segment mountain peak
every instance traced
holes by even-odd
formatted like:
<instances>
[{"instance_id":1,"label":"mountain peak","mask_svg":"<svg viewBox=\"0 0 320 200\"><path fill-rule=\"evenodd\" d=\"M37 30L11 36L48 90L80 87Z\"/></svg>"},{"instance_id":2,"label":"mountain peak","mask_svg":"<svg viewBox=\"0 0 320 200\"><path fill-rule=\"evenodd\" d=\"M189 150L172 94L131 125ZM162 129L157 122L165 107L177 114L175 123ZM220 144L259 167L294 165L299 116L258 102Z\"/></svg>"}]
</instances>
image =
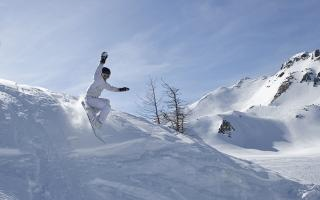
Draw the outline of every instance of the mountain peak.
<instances>
[{"instance_id":1,"label":"mountain peak","mask_svg":"<svg viewBox=\"0 0 320 200\"><path fill-rule=\"evenodd\" d=\"M281 69L284 69L289 68L296 63L302 60L307 60L307 59L316 61L320 59L320 51L318 48L310 53L306 51L301 52L294 55L290 58L284 63L282 64Z\"/></svg>"}]
</instances>

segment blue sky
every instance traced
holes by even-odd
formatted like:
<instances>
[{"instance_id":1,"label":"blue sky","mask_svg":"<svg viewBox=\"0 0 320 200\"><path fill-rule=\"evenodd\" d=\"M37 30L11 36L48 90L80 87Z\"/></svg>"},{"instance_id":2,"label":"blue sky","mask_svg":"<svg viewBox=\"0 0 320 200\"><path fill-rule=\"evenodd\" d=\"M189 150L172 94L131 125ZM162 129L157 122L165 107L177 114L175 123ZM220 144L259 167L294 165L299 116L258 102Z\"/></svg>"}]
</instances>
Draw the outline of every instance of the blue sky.
<instances>
[{"instance_id":1,"label":"blue sky","mask_svg":"<svg viewBox=\"0 0 320 200\"><path fill-rule=\"evenodd\" d=\"M112 70L110 83L116 86L128 86L131 90L127 93L118 93L104 92L102 96L111 99L111 105L118 110L135 113L137 109L138 97L144 95L148 78L153 77L159 79L164 78L168 83L181 89L183 97L187 102L195 101L208 92L220 86L228 86L247 76L253 77L274 74L287 58L300 51L310 51L320 47L320 36L319 13L320 1L316 0L267 0L161 0L57 0L53 1L45 0L0 0L0 78L12 80L20 83L44 87L54 91L67 93L77 96L84 94L92 79L101 51L105 50L109 52L110 58L107 66Z\"/></svg>"}]
</instances>

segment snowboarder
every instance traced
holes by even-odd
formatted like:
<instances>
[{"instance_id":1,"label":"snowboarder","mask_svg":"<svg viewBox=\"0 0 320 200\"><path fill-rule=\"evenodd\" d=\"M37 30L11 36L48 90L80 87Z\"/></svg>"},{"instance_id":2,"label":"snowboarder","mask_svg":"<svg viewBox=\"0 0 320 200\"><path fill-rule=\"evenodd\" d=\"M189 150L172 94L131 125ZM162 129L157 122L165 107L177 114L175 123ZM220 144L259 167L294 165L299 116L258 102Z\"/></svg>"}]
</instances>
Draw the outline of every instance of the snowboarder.
<instances>
[{"instance_id":1,"label":"snowboarder","mask_svg":"<svg viewBox=\"0 0 320 200\"><path fill-rule=\"evenodd\" d=\"M124 92L129 90L130 89L126 87L118 88L111 85L107 82L107 79L110 78L111 72L109 68L103 66L105 63L108 56L107 52L103 52L101 55L100 63L95 72L94 76L94 80L93 82L88 89L86 94L85 101L87 105L91 108L96 111L93 115L91 120L94 126L100 129L102 125L111 110L110 102L109 99L99 98L99 97L104 89L115 92Z\"/></svg>"}]
</instances>

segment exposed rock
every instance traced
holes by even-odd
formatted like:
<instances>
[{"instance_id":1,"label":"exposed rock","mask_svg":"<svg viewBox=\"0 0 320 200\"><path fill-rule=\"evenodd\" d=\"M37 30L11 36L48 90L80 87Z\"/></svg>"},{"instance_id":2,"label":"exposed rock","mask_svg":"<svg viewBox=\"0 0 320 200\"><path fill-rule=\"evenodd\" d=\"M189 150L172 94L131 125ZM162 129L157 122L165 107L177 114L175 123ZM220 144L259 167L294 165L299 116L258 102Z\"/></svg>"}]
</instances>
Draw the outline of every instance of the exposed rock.
<instances>
[{"instance_id":1,"label":"exposed rock","mask_svg":"<svg viewBox=\"0 0 320 200\"><path fill-rule=\"evenodd\" d=\"M294 63L299 61L301 60L305 60L309 58L310 56L311 55L307 52L303 52L298 54L297 54L293 57L288 60L288 61L283 64L282 65L281 69L290 68ZM312 57L313 59L313 54Z\"/></svg>"},{"instance_id":2,"label":"exposed rock","mask_svg":"<svg viewBox=\"0 0 320 200\"><path fill-rule=\"evenodd\" d=\"M296 57L292 59L294 60L292 61L296 62L300 60L302 58L300 57Z\"/></svg>"},{"instance_id":3,"label":"exposed rock","mask_svg":"<svg viewBox=\"0 0 320 200\"><path fill-rule=\"evenodd\" d=\"M320 50L318 49L314 51L312 57L314 59L319 59L320 57Z\"/></svg>"},{"instance_id":4,"label":"exposed rock","mask_svg":"<svg viewBox=\"0 0 320 200\"><path fill-rule=\"evenodd\" d=\"M279 74L278 77L282 77L284 74L284 72L283 72Z\"/></svg>"},{"instance_id":5,"label":"exposed rock","mask_svg":"<svg viewBox=\"0 0 320 200\"><path fill-rule=\"evenodd\" d=\"M231 138L231 132L234 131L235 131L235 129L231 124L231 123L226 120L223 120L223 121L219 129L218 133L223 134L227 134L229 138L230 136Z\"/></svg>"},{"instance_id":6,"label":"exposed rock","mask_svg":"<svg viewBox=\"0 0 320 200\"><path fill-rule=\"evenodd\" d=\"M304 75L301 81L300 82L300 83L305 82L309 82L314 80L314 76L315 76L313 72L308 72L305 74Z\"/></svg>"},{"instance_id":7,"label":"exposed rock","mask_svg":"<svg viewBox=\"0 0 320 200\"><path fill-rule=\"evenodd\" d=\"M292 83L292 79L294 79L293 75L291 73L291 75L287 77L285 81L281 84L271 103L272 103L280 96L289 88Z\"/></svg>"},{"instance_id":8,"label":"exposed rock","mask_svg":"<svg viewBox=\"0 0 320 200\"><path fill-rule=\"evenodd\" d=\"M310 57L309 53L306 52L302 54L300 58L304 60Z\"/></svg>"},{"instance_id":9,"label":"exposed rock","mask_svg":"<svg viewBox=\"0 0 320 200\"><path fill-rule=\"evenodd\" d=\"M305 118L305 116L301 114L297 114L296 117L297 119L301 119Z\"/></svg>"},{"instance_id":10,"label":"exposed rock","mask_svg":"<svg viewBox=\"0 0 320 200\"><path fill-rule=\"evenodd\" d=\"M320 71L315 79L314 77L314 82L313 86L315 87L319 85L320 85Z\"/></svg>"},{"instance_id":11,"label":"exposed rock","mask_svg":"<svg viewBox=\"0 0 320 200\"><path fill-rule=\"evenodd\" d=\"M282 65L281 69L289 68L293 65L294 61L292 60L290 60L286 62Z\"/></svg>"},{"instance_id":12,"label":"exposed rock","mask_svg":"<svg viewBox=\"0 0 320 200\"><path fill-rule=\"evenodd\" d=\"M314 55L315 57L319 57L320 55L320 50L318 48L316 51L315 49Z\"/></svg>"},{"instance_id":13,"label":"exposed rock","mask_svg":"<svg viewBox=\"0 0 320 200\"><path fill-rule=\"evenodd\" d=\"M313 82L313 86L315 87L319 85L320 83L320 72L316 75L314 72L309 69L306 70L310 70L309 71L305 73L301 81L300 82L300 83L305 82Z\"/></svg>"}]
</instances>

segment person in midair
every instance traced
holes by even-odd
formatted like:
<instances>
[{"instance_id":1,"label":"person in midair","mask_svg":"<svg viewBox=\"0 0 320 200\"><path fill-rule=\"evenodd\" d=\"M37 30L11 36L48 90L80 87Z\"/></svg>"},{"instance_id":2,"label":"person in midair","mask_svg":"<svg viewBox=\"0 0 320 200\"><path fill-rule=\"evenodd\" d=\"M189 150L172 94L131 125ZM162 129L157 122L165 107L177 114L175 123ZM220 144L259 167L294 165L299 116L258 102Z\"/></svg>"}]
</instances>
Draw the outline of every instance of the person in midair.
<instances>
[{"instance_id":1,"label":"person in midair","mask_svg":"<svg viewBox=\"0 0 320 200\"><path fill-rule=\"evenodd\" d=\"M130 89L126 87L118 88L111 85L107 82L107 79L110 78L111 72L109 68L103 66L105 63L108 56L107 52L103 52L101 55L100 63L97 68L94 75L94 80L93 82L88 89L86 95L85 100L87 105L92 108L99 111L93 116L93 117L92 121L95 127L99 128L102 126L108 115L111 110L110 102L109 99L99 98L103 90L107 90L115 92L124 92L129 90Z\"/></svg>"}]
</instances>

